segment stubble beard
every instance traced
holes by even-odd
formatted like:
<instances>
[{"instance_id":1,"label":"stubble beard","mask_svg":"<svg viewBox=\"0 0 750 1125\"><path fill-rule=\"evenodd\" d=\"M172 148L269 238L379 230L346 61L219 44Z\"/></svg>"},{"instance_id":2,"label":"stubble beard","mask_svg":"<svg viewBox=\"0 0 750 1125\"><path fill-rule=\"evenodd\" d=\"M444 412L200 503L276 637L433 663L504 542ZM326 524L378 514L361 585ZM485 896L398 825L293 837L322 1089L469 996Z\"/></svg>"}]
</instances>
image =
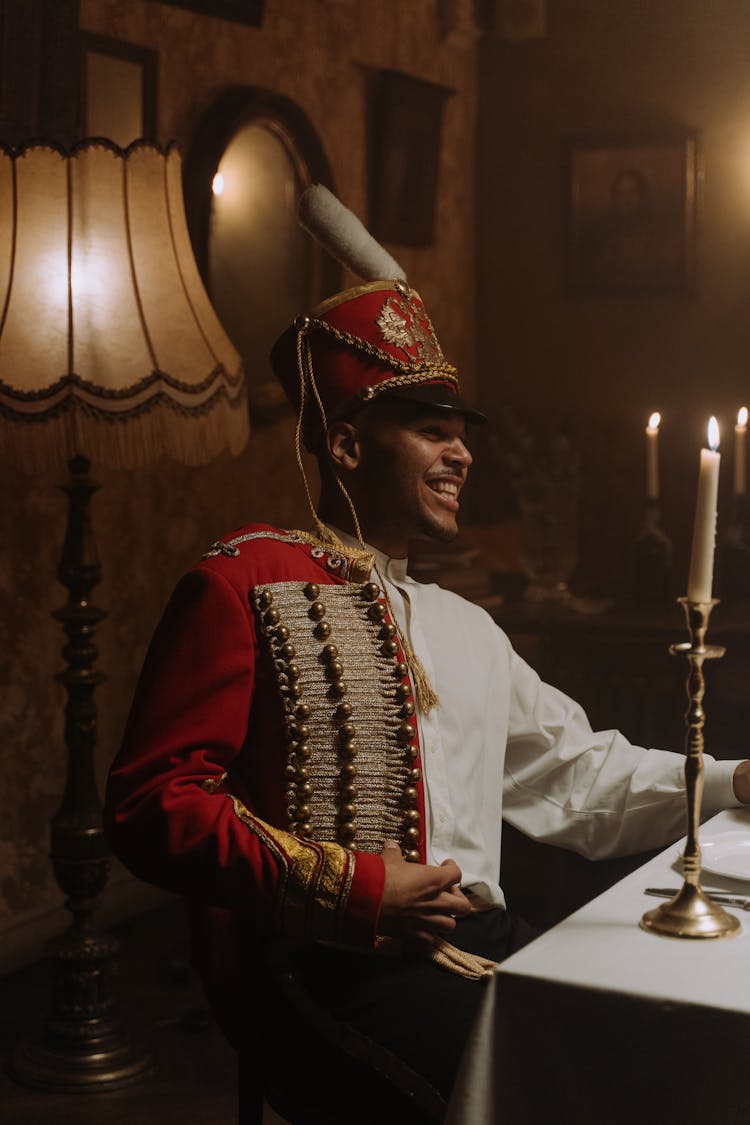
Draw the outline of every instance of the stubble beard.
<instances>
[{"instance_id":1,"label":"stubble beard","mask_svg":"<svg viewBox=\"0 0 750 1125\"><path fill-rule=\"evenodd\" d=\"M417 529L414 538L424 539L449 545L457 537L459 530L455 517L452 523L440 521L438 517L421 508L418 519L414 521Z\"/></svg>"}]
</instances>

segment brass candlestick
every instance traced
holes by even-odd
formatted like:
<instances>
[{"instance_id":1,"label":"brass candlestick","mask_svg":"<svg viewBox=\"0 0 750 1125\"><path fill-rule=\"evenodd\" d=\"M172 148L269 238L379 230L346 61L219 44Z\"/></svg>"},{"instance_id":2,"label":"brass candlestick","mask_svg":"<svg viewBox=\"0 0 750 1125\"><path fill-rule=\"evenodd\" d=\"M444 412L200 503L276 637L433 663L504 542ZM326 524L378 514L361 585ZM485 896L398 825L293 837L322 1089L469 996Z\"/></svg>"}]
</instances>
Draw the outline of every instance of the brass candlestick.
<instances>
[{"instance_id":1,"label":"brass candlestick","mask_svg":"<svg viewBox=\"0 0 750 1125\"><path fill-rule=\"evenodd\" d=\"M681 938L714 938L731 936L740 930L740 922L716 903L707 898L700 886L701 854L698 837L703 786L703 727L705 719L702 703L705 690L703 664L705 660L721 658L726 650L722 647L704 645L710 613L718 601L697 602L684 598L678 598L685 612L691 642L669 646L672 654L685 654L689 664L686 686L689 703L685 716L686 730L686 754L685 771L687 806L687 837L683 859L684 885L672 900L643 915L640 925L649 932Z\"/></svg>"}]
</instances>

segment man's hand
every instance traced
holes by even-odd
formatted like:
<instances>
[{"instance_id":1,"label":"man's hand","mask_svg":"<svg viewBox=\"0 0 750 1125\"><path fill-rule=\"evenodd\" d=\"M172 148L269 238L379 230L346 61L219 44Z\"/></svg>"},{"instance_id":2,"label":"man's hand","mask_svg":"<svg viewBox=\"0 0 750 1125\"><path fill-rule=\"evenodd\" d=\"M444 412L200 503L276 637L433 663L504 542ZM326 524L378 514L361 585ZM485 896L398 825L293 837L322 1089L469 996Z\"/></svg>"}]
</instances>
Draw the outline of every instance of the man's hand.
<instances>
[{"instance_id":1,"label":"man's hand","mask_svg":"<svg viewBox=\"0 0 750 1125\"><path fill-rule=\"evenodd\" d=\"M733 776L733 785L736 798L743 804L750 804L750 761L746 761L739 764L736 769Z\"/></svg>"},{"instance_id":2,"label":"man's hand","mask_svg":"<svg viewBox=\"0 0 750 1125\"><path fill-rule=\"evenodd\" d=\"M455 918L469 914L471 909L469 901L460 889L461 872L454 860L447 859L438 867L409 863L403 857L396 841L386 840L381 855L385 865L385 882L378 932L423 944L433 944L437 937L447 937L456 925Z\"/></svg>"}]
</instances>

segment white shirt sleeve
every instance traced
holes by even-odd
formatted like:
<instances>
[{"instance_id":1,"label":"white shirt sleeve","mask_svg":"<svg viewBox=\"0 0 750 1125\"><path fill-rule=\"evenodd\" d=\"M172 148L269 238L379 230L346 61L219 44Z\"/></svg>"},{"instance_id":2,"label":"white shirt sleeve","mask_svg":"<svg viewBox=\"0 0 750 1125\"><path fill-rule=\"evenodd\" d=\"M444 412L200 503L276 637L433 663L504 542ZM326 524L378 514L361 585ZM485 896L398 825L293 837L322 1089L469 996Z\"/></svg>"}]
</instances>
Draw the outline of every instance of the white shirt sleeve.
<instances>
[{"instance_id":1,"label":"white shirt sleeve","mask_svg":"<svg viewBox=\"0 0 750 1125\"><path fill-rule=\"evenodd\" d=\"M593 731L582 708L563 693L545 683L510 647L511 692L504 786L504 818L533 838L574 850L592 859L637 852L660 846L685 834L686 818L683 754L633 746L618 731ZM732 778L737 762L718 761L704 754L704 786L702 816L707 817L738 803L733 792Z\"/></svg>"}]
</instances>

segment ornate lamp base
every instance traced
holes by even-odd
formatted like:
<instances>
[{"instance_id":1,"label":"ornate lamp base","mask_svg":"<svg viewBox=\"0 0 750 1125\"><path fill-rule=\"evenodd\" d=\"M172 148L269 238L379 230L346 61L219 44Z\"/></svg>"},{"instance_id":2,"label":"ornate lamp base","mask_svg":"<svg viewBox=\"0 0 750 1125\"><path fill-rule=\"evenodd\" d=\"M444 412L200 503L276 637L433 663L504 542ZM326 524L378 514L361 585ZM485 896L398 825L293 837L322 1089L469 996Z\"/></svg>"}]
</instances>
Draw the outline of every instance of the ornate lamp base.
<instances>
[{"instance_id":1,"label":"ornate lamp base","mask_svg":"<svg viewBox=\"0 0 750 1125\"><path fill-rule=\"evenodd\" d=\"M685 883L673 900L645 913L640 922L641 927L647 931L667 936L686 938L718 938L731 936L741 929L739 920L706 896L700 887Z\"/></svg>"},{"instance_id":2,"label":"ornate lamp base","mask_svg":"<svg viewBox=\"0 0 750 1125\"><path fill-rule=\"evenodd\" d=\"M37 1038L20 1043L12 1053L9 1069L12 1077L26 1086L57 1093L83 1093L117 1089L139 1081L156 1071L155 1062L149 1053L133 1046L119 1019L113 1013L114 1002L111 988L114 958L119 944L112 936L99 933L79 934L72 926L55 946L51 959L54 981L54 1011Z\"/></svg>"},{"instance_id":3,"label":"ornate lamp base","mask_svg":"<svg viewBox=\"0 0 750 1125\"><path fill-rule=\"evenodd\" d=\"M153 1057L137 1049L123 1037L122 1028L107 1021L102 1021L102 1027L90 1028L91 1036L83 1043L67 1042L51 1034L40 1040L19 1044L13 1052L9 1067L11 1076L21 1084L45 1091L59 1093L95 1093L122 1088L138 1082L155 1073L156 1069Z\"/></svg>"}]
</instances>

